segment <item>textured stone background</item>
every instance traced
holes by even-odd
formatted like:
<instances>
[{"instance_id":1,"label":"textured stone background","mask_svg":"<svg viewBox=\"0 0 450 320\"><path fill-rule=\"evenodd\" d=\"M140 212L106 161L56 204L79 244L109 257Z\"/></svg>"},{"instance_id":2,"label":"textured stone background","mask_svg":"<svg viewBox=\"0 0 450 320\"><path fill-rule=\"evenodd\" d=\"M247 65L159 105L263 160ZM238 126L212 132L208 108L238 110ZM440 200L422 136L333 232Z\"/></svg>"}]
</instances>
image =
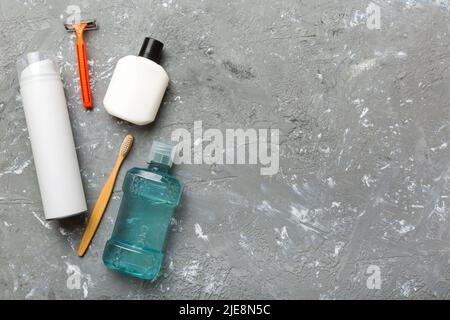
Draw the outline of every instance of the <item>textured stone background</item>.
<instances>
[{"instance_id":1,"label":"textured stone background","mask_svg":"<svg viewBox=\"0 0 450 320\"><path fill-rule=\"evenodd\" d=\"M376 1L381 7L381 30L368 30L364 14L369 0L249 1L142 1L7 0L0 4L0 298L58 299L105 298L153 299L166 298L309 298L316 299L393 298L450 298L449 169L450 95L449 0ZM162 276L153 283L125 277L107 270L101 262L102 250L111 233L121 196L120 189L125 170L145 163L152 139L167 139L175 128L191 129L196 120L203 120L203 128L279 128L281 133L280 173L272 177L261 177L258 166L208 165L179 165L174 171L186 185L183 201L172 227ZM116 190L89 253L81 260L75 254L87 215L61 222L44 222L14 63L20 54L37 49L54 50L60 61L85 188L90 210L114 163L120 142L127 131L136 135L136 144L119 177ZM137 53L144 37L150 35L165 42L164 66L171 77L171 84L154 125L137 127L110 117L100 105L115 64L120 57ZM87 34L95 110L86 113L81 106L73 35L67 34L62 26L65 8L70 4L80 5L84 13L97 19L101 29ZM383 283L379 291L366 288L368 266L379 266ZM67 278L80 271L81 288L68 289Z\"/></svg>"}]
</instances>

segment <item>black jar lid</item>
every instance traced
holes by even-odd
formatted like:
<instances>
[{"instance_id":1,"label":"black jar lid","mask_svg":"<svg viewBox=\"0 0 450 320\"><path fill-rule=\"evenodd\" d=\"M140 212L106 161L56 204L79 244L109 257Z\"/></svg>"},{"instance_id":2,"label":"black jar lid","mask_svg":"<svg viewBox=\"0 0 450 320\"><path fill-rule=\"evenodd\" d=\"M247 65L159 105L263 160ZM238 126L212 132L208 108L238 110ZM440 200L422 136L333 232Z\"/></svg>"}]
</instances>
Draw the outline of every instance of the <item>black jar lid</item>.
<instances>
[{"instance_id":1,"label":"black jar lid","mask_svg":"<svg viewBox=\"0 0 450 320\"><path fill-rule=\"evenodd\" d=\"M163 47L163 43L157 40L150 37L146 37L139 53L139 56L149 59L157 63L159 63L159 62Z\"/></svg>"}]
</instances>

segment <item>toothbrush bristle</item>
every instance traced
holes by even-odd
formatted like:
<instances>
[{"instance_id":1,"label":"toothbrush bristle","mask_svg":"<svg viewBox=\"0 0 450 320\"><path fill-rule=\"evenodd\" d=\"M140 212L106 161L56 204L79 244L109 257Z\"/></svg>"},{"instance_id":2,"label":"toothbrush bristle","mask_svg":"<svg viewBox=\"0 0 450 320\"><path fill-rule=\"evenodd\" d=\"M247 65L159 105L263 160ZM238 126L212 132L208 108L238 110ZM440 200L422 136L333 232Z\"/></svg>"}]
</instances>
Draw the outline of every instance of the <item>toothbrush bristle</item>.
<instances>
[{"instance_id":1,"label":"toothbrush bristle","mask_svg":"<svg viewBox=\"0 0 450 320\"><path fill-rule=\"evenodd\" d=\"M129 152L132 146L134 141L134 137L130 134L128 134L123 141L120 149L120 153L122 156L126 156Z\"/></svg>"}]
</instances>

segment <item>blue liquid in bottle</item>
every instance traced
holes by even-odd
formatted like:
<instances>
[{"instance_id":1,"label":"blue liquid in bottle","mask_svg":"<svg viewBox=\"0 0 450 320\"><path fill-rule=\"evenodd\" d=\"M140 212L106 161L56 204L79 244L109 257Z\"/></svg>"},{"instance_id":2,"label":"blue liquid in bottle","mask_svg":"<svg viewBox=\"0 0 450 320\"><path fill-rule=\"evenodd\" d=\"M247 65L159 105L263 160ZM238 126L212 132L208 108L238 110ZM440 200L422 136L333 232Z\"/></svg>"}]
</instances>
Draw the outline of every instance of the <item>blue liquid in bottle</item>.
<instances>
[{"instance_id":1,"label":"blue liquid in bottle","mask_svg":"<svg viewBox=\"0 0 450 320\"><path fill-rule=\"evenodd\" d=\"M155 141L152 146L149 165L147 169L133 168L127 172L123 185L123 197L111 239L106 244L103 255L104 264L111 269L143 279L153 279L158 276L164 257L165 244L169 228L175 209L179 204L182 192L182 185L177 178L168 174L172 164L171 157L171 146Z\"/></svg>"}]
</instances>

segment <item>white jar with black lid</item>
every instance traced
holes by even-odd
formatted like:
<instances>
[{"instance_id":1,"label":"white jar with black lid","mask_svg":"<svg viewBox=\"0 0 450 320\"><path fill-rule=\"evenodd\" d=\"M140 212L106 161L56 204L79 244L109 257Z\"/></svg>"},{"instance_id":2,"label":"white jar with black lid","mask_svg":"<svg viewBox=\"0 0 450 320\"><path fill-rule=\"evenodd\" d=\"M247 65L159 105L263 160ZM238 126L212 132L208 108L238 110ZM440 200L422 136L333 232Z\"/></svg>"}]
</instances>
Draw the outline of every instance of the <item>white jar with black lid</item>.
<instances>
[{"instance_id":1,"label":"white jar with black lid","mask_svg":"<svg viewBox=\"0 0 450 320\"><path fill-rule=\"evenodd\" d=\"M147 37L144 41L139 56L130 55L120 59L117 64L110 83L103 101L104 106L108 113L116 117L137 125L145 125L154 121L169 83L169 78L165 70L158 64L164 44L157 40Z\"/></svg>"}]
</instances>

